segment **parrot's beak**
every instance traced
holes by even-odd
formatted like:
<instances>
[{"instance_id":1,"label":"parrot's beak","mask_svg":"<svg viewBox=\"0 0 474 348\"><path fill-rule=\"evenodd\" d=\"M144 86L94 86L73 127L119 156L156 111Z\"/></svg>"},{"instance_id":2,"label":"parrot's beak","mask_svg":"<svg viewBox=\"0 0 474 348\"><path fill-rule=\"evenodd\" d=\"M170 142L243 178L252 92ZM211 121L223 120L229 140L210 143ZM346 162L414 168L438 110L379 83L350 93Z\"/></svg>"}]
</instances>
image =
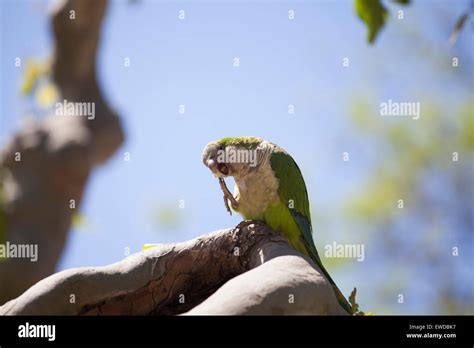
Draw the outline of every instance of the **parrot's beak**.
<instances>
[{"instance_id":1,"label":"parrot's beak","mask_svg":"<svg viewBox=\"0 0 474 348\"><path fill-rule=\"evenodd\" d=\"M217 164L215 160L213 159L208 159L206 162L207 167L212 171L214 172L214 168L218 167L217 166Z\"/></svg>"},{"instance_id":2,"label":"parrot's beak","mask_svg":"<svg viewBox=\"0 0 474 348\"><path fill-rule=\"evenodd\" d=\"M215 176L220 177L224 177L229 175L229 169L227 165L223 163L219 163L214 159L211 158L206 161L206 166L212 171Z\"/></svg>"},{"instance_id":3,"label":"parrot's beak","mask_svg":"<svg viewBox=\"0 0 474 348\"><path fill-rule=\"evenodd\" d=\"M221 173L219 173L217 163L218 162L213 159L209 159L206 161L206 165L211 171L215 176L219 177Z\"/></svg>"}]
</instances>

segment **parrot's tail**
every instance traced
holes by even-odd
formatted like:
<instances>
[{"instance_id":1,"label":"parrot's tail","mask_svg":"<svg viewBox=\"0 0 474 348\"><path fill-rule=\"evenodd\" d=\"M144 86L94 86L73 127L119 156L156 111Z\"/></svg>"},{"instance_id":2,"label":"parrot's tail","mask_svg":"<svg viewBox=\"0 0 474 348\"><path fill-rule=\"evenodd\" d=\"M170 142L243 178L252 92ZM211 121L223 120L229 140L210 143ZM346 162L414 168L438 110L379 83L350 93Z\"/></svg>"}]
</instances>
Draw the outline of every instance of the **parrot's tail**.
<instances>
[{"instance_id":1,"label":"parrot's tail","mask_svg":"<svg viewBox=\"0 0 474 348\"><path fill-rule=\"evenodd\" d=\"M339 289L334 281L324 267L319 256L316 251L316 255L311 255L313 260L318 266L326 278L332 286L336 295L336 297L338 301L341 306L347 313L351 315L355 313L350 303Z\"/></svg>"}]
</instances>

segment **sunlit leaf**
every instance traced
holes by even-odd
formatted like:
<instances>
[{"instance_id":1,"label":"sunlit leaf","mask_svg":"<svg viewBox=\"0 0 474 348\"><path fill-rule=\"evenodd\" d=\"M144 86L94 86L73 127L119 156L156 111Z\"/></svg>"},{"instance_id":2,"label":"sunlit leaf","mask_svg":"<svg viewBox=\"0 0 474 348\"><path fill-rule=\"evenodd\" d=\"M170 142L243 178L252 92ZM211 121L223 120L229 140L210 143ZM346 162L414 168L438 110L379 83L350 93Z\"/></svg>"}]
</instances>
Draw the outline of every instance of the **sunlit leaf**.
<instances>
[{"instance_id":1,"label":"sunlit leaf","mask_svg":"<svg viewBox=\"0 0 474 348\"><path fill-rule=\"evenodd\" d=\"M365 23L367 27L367 39L369 43L373 43L379 32L384 25L389 12L384 7L379 0L355 0L355 9L357 14Z\"/></svg>"},{"instance_id":2,"label":"sunlit leaf","mask_svg":"<svg viewBox=\"0 0 474 348\"><path fill-rule=\"evenodd\" d=\"M45 72L46 70L45 66L37 61L29 60L26 65L26 67L23 75L23 79L21 84L20 91L22 94L27 95L31 93L36 86L39 79Z\"/></svg>"},{"instance_id":3,"label":"sunlit leaf","mask_svg":"<svg viewBox=\"0 0 474 348\"><path fill-rule=\"evenodd\" d=\"M37 104L41 107L46 108L51 107L54 102L58 100L59 94L58 90L54 84L52 83L45 83L40 85L35 94Z\"/></svg>"}]
</instances>

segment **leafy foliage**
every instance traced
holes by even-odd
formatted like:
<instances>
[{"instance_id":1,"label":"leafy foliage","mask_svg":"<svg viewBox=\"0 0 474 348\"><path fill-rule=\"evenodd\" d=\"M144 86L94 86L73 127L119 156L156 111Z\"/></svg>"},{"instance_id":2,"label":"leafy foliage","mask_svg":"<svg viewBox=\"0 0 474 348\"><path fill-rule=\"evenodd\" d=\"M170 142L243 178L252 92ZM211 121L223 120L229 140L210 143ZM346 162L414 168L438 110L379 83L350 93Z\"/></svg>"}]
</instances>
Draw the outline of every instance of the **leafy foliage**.
<instances>
[{"instance_id":1,"label":"leafy foliage","mask_svg":"<svg viewBox=\"0 0 474 348\"><path fill-rule=\"evenodd\" d=\"M468 313L472 308L472 295L466 295L464 289L456 284L462 273L462 268L452 253L451 247L460 245L468 254L471 247L473 222L472 213L472 196L474 187L472 183L474 150L474 104L468 100L445 112L437 103L425 101L422 121L400 120L389 122L368 110L359 100L352 109L354 122L360 127L366 140L377 145L387 155L378 159L361 191L346 203L350 219L354 222L361 222L365 233L369 234L373 244L372 248L377 248L381 254L390 255L391 260L399 260L396 266L387 266L394 272L401 272L398 276L407 277L409 285L412 278L423 279L431 284L436 280L429 279L427 269L436 269L436 274L443 274L443 281L436 284L433 310L442 313ZM416 267L408 270L402 266L406 259L416 263ZM398 209L396 202L402 198L406 209ZM393 287L389 292L380 295L393 297ZM407 221L411 227L407 230ZM395 284L397 290L401 284ZM468 241L461 245L460 241Z\"/></svg>"}]
</instances>

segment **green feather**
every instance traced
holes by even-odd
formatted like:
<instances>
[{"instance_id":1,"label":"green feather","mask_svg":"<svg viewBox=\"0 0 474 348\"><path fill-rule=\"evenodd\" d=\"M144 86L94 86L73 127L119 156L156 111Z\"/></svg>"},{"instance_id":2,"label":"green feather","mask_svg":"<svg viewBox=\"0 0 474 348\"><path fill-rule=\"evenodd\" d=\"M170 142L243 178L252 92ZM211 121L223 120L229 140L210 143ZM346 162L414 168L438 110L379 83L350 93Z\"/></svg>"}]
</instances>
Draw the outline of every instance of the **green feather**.
<instances>
[{"instance_id":1,"label":"green feather","mask_svg":"<svg viewBox=\"0 0 474 348\"><path fill-rule=\"evenodd\" d=\"M351 307L347 300L338 288L333 280L322 264L313 240L309 203L305 182L298 166L291 156L280 147L276 146L271 156L270 161L271 166L274 173L279 182L278 194L282 203L269 208L265 215L265 222L275 230L284 234L295 248L311 257L321 270L334 289L338 300L341 305L347 312L352 314Z\"/></svg>"},{"instance_id":2,"label":"green feather","mask_svg":"<svg viewBox=\"0 0 474 348\"><path fill-rule=\"evenodd\" d=\"M262 141L262 139L257 137L251 136L244 136L240 137L228 137L222 138L217 141L220 145L224 147L231 146L242 147L246 149L255 149Z\"/></svg>"}]
</instances>

